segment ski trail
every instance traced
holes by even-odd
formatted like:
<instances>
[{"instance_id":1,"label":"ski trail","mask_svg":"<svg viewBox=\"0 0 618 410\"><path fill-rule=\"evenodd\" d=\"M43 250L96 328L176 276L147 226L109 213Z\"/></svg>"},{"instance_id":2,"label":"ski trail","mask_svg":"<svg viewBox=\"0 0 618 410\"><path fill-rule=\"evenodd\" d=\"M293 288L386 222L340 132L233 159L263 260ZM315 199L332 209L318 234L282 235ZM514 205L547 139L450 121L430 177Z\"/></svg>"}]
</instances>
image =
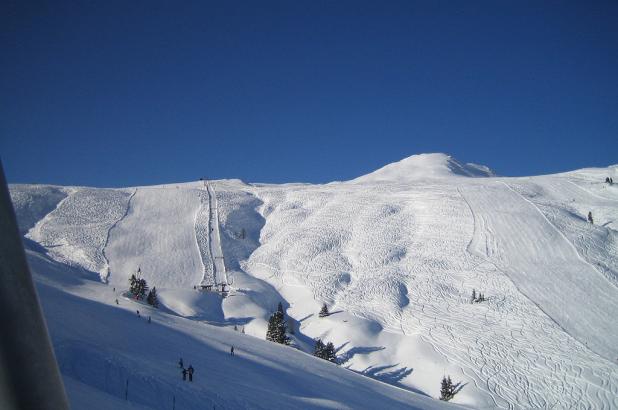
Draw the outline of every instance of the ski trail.
<instances>
[{"instance_id":1,"label":"ski trail","mask_svg":"<svg viewBox=\"0 0 618 410\"><path fill-rule=\"evenodd\" d=\"M131 194L128 200L126 209L124 214L108 229L106 239L102 249L102 255L104 259L106 266L102 269L106 271L104 277L102 272L100 272L100 278L103 283L108 283L110 275L109 259L108 258L105 251L108 245L111 231L116 227L118 223L122 221L128 214L130 210L131 202L133 198L137 191L136 187Z\"/></svg>"},{"instance_id":2,"label":"ski trail","mask_svg":"<svg viewBox=\"0 0 618 410\"><path fill-rule=\"evenodd\" d=\"M588 195L595 197L604 201L609 201L614 203L618 202L618 200L611 198L604 197L600 195L590 191L582 187L570 180L566 181L571 184L577 188L579 190L587 194Z\"/></svg>"},{"instance_id":3,"label":"ski trail","mask_svg":"<svg viewBox=\"0 0 618 410\"><path fill-rule=\"evenodd\" d=\"M532 206L536 211L551 227L554 231L560 235L563 239L571 248L578 259L582 262L590 267L593 271L599 273L595 266L591 263L581 256L574 244L567 238L565 234L556 227L534 203L519 193L510 186L501 180L500 183L504 184L507 188ZM614 286L605 276L601 274L602 277L612 286Z\"/></svg>"},{"instance_id":4,"label":"ski trail","mask_svg":"<svg viewBox=\"0 0 618 410\"><path fill-rule=\"evenodd\" d=\"M536 206L502 181L503 190L489 187L469 188L464 197L475 216L475 226L478 230L469 244L469 252L481 254L500 270L507 274L516 287L571 336L600 355L611 360L616 356L616 336L609 334L602 335L594 330L600 328L615 327L618 314L618 305L615 286L608 286L609 281L578 253L574 246L547 218ZM562 304L566 300L571 300L575 303Z\"/></svg>"}]
</instances>

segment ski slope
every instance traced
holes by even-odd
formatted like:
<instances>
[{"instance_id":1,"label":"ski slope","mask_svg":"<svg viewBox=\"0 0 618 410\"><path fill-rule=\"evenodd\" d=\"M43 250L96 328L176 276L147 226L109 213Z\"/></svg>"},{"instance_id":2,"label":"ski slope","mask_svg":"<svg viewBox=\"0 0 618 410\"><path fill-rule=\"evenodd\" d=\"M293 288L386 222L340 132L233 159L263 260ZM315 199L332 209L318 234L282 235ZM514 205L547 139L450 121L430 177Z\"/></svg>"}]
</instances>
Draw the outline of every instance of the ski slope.
<instances>
[{"instance_id":1,"label":"ski slope","mask_svg":"<svg viewBox=\"0 0 618 410\"><path fill-rule=\"evenodd\" d=\"M300 350L311 351L314 337L334 342L343 368L422 395L438 397L440 380L445 373L465 385L453 402L477 408L618 408L618 283L618 187L602 183L608 175L618 180L618 167L587 169L561 174L522 178L496 177L488 167L460 162L444 154L423 154L408 158L351 181L324 184L247 184L236 179L120 189L17 185L10 187L22 230L31 241L32 258L44 251L66 278L78 275L82 281L100 278L109 283L65 286L91 300L116 307L109 287L126 290L128 277L140 267L144 277L159 290L163 313L192 335L206 322L224 333L235 326L245 329L247 340L264 339L268 317L281 300L294 331L293 344ZM228 283L233 281L232 297L192 290L196 284ZM308 401L317 407L373 408L347 398L337 403ZM79 393L86 375L64 372ZM485 303L469 303L473 288L486 294ZM320 319L316 312L326 302L333 315ZM65 337L80 340L84 337L77 324ZM595 225L586 222L587 211L594 213ZM296 401L281 403L282 408L300 405Z\"/></svg>"},{"instance_id":2,"label":"ski slope","mask_svg":"<svg viewBox=\"0 0 618 410\"><path fill-rule=\"evenodd\" d=\"M273 408L342 409L386 407L396 409L439 409L442 403L364 377L291 348L284 347L227 329L188 319L144 306L121 296L109 286L81 276L79 272L50 260L46 256L29 251L28 255L56 354L73 409L171 409L215 408L220 409L268 409ZM195 368L194 382L182 381L178 361L180 357ZM233 358L229 353L230 346L234 346L236 354ZM142 312L141 318L136 315L136 308ZM120 299L119 306L114 303L115 297ZM151 316L151 323L147 322L146 315Z\"/></svg>"},{"instance_id":3,"label":"ski slope","mask_svg":"<svg viewBox=\"0 0 618 410\"><path fill-rule=\"evenodd\" d=\"M475 232L469 246L470 251L490 261L506 273L518 286L521 292L532 300L572 336L606 358L618 357L618 347L615 333L596 331L607 324L607 317L618 318L618 300L615 287L592 265L581 257L570 241L532 203L512 189L508 184L501 182L493 186L469 187L461 190L473 214L475 222Z\"/></svg>"}]
</instances>

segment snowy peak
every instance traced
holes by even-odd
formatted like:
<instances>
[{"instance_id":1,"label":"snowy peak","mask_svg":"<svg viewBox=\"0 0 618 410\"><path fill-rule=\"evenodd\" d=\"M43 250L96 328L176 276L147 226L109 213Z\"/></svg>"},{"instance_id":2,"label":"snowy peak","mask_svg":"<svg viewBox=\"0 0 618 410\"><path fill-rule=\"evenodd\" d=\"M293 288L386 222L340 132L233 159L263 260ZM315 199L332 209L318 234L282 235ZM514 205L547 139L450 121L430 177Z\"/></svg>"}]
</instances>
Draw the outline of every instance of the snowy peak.
<instances>
[{"instance_id":1,"label":"snowy peak","mask_svg":"<svg viewBox=\"0 0 618 410\"><path fill-rule=\"evenodd\" d=\"M369 174L360 177L353 180L355 182L376 182L380 181L397 182L403 182L427 179L447 178L455 176L474 177L488 177L495 176L494 172L488 167L471 163L462 163L453 158L449 155L441 153L429 153L410 156L402 160L385 166Z\"/></svg>"}]
</instances>

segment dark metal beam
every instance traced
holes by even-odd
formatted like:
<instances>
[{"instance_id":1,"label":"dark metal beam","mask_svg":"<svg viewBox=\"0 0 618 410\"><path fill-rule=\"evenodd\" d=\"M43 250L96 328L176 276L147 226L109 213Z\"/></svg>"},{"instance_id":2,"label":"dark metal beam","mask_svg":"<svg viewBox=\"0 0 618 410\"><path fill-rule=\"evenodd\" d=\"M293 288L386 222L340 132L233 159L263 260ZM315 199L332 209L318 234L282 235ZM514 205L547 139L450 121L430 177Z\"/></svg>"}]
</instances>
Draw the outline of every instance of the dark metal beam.
<instances>
[{"instance_id":1,"label":"dark metal beam","mask_svg":"<svg viewBox=\"0 0 618 410\"><path fill-rule=\"evenodd\" d=\"M61 410L69 408L68 402L45 322L26 259L3 169L0 162L0 409L14 410L37 409Z\"/></svg>"}]
</instances>

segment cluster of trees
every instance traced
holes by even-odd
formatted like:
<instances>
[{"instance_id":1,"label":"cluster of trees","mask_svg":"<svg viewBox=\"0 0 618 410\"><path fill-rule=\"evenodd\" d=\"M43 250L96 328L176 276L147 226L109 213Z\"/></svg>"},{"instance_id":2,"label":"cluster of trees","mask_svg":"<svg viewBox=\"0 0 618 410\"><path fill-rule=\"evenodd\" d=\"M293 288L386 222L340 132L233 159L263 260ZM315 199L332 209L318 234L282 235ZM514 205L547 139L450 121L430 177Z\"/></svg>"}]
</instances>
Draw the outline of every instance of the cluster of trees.
<instances>
[{"instance_id":1,"label":"cluster of trees","mask_svg":"<svg viewBox=\"0 0 618 410\"><path fill-rule=\"evenodd\" d=\"M324 344L321 339L317 339L315 343L314 352L314 356L324 359L333 363L337 363L337 358L335 352L335 348L332 342L328 342L327 344Z\"/></svg>"},{"instance_id":2,"label":"cluster of trees","mask_svg":"<svg viewBox=\"0 0 618 410\"><path fill-rule=\"evenodd\" d=\"M286 345L290 345L290 339L287 335L287 326L283 309L281 302L279 302L278 306L277 311L270 316L267 330L266 339L273 342Z\"/></svg>"},{"instance_id":3,"label":"cluster of trees","mask_svg":"<svg viewBox=\"0 0 618 410\"><path fill-rule=\"evenodd\" d=\"M461 389L461 383L453 384L450 376L444 376L441 383L440 397L439 399L443 401L450 401Z\"/></svg>"},{"instance_id":4,"label":"cluster of trees","mask_svg":"<svg viewBox=\"0 0 618 410\"><path fill-rule=\"evenodd\" d=\"M137 277L134 273L129 279L130 288L129 289L133 297L137 300L143 300L145 296L148 304L156 308L159 306L156 289L156 287L151 288L150 290L145 279ZM138 274L142 271L138 270Z\"/></svg>"},{"instance_id":5,"label":"cluster of trees","mask_svg":"<svg viewBox=\"0 0 618 410\"><path fill-rule=\"evenodd\" d=\"M478 303L483 302L486 300L484 294L480 292L477 294L475 289L473 289L471 299L471 303Z\"/></svg>"}]
</instances>

